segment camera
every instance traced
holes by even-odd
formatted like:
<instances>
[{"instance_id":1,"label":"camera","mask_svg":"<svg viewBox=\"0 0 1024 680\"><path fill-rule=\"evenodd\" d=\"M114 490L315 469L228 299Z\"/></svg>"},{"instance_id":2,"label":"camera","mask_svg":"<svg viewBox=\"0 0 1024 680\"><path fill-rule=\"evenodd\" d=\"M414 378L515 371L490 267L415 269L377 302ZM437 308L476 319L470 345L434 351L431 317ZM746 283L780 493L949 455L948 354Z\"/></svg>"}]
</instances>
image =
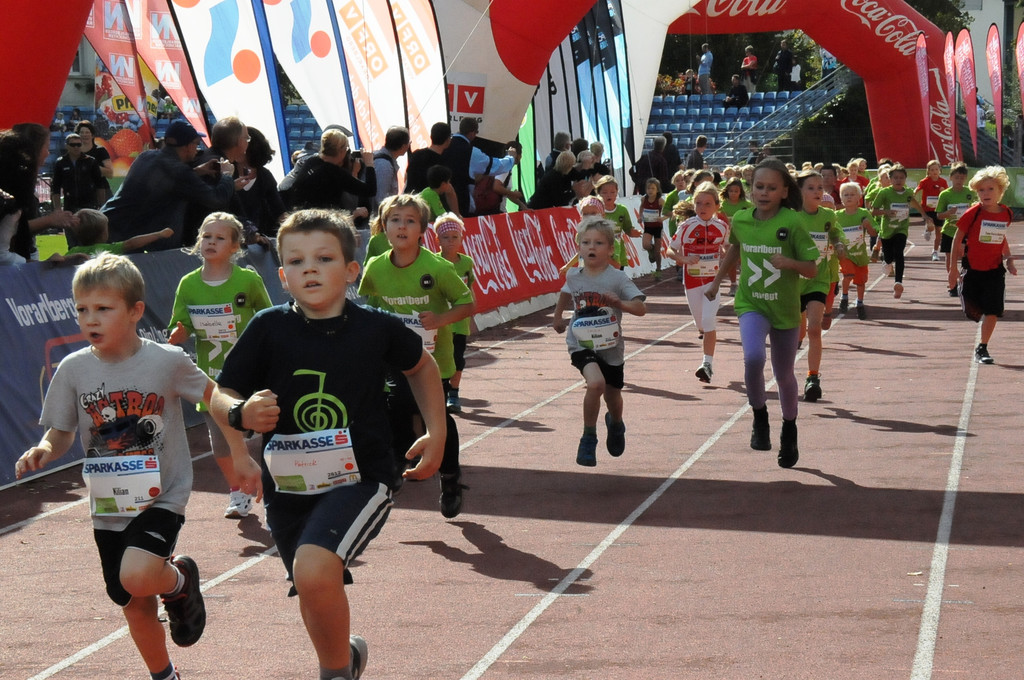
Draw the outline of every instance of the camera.
<instances>
[{"instance_id":1,"label":"camera","mask_svg":"<svg viewBox=\"0 0 1024 680\"><path fill-rule=\"evenodd\" d=\"M15 198L9 194L1 190L0 191L0 217L5 217L8 215L12 214L20 209Z\"/></svg>"}]
</instances>

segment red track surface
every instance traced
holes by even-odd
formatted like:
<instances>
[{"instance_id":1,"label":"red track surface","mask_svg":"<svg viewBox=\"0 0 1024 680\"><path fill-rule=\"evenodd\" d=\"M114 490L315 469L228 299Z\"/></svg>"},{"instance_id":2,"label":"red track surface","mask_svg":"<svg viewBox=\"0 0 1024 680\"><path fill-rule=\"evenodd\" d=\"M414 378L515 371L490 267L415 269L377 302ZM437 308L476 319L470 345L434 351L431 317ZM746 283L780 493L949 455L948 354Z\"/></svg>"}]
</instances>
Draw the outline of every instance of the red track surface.
<instances>
[{"instance_id":1,"label":"red track surface","mask_svg":"<svg viewBox=\"0 0 1024 680\"><path fill-rule=\"evenodd\" d=\"M751 451L737 327L730 307L723 309L713 384L703 387L693 376L702 352L678 282L646 280L649 316L625 319L627 454L615 460L600 451L596 470L575 466L583 396L561 337L550 330L548 314L536 314L472 338L459 421L467 492L464 513L448 523L438 513L436 481L406 485L387 525L354 569L353 628L371 644L366 678L700 678L747 679L1020 678L1024 675L1020 565L1024 560L1020 403L1024 371L1023 278L1008 277L1007 309L990 346L997 365L980 367L971 361L977 331L945 292L943 265L928 261L929 248L910 248L904 299L893 301L888 279L871 278L866 322L840 317L825 338L821 401L800 406L800 462L793 471L777 468L774 452ZM85 505L77 467L0 493L0 578L3 584L0 678L146 678L119 611L104 595ZM171 653L185 678L315 678L316 662L276 554L264 557L272 542L256 517L237 522L220 518L226 498L213 460L197 458L196 487L178 549L195 557L205 582L209 624L200 644ZM780 421L777 402L769 401L776 446ZM1024 252L1021 226L1012 228L1014 251ZM196 431L196 455L206 449Z\"/></svg>"}]
</instances>

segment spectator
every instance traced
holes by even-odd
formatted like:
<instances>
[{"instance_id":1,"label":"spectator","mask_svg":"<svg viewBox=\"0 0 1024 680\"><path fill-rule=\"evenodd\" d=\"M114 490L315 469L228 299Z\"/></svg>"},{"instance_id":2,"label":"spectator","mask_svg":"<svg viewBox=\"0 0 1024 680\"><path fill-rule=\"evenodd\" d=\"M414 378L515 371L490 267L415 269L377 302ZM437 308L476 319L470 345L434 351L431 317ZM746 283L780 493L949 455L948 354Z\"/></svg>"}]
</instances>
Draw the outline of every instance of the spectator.
<instances>
[{"instance_id":1,"label":"spectator","mask_svg":"<svg viewBox=\"0 0 1024 680\"><path fill-rule=\"evenodd\" d=\"M228 161L232 164L231 171L235 191L219 206L207 206L191 203L186 211L182 240L185 245L197 242L200 226L211 211L226 211L236 215L244 214L236 194L254 179L255 171L250 169L246 161L246 153L249 142L248 128L238 117L230 116L216 121L211 130L210 145L209 149L200 152L192 163L193 167L212 162ZM208 175L203 179L212 186L216 185L220 179L215 175Z\"/></svg>"},{"instance_id":2,"label":"spectator","mask_svg":"<svg viewBox=\"0 0 1024 680\"><path fill-rule=\"evenodd\" d=\"M669 177L681 168L681 158L677 147L674 143L673 132L666 131L661 134L666 140L666 144L664 154Z\"/></svg>"},{"instance_id":3,"label":"spectator","mask_svg":"<svg viewBox=\"0 0 1024 680\"><path fill-rule=\"evenodd\" d=\"M745 56L741 63L742 82L749 94L753 94L756 90L758 61L756 54L755 56L753 46L749 45L745 47Z\"/></svg>"},{"instance_id":4,"label":"spectator","mask_svg":"<svg viewBox=\"0 0 1024 680\"><path fill-rule=\"evenodd\" d=\"M570 149L578 159L580 153L585 150L589 150L589 141L581 137L575 139L571 142Z\"/></svg>"},{"instance_id":5,"label":"spectator","mask_svg":"<svg viewBox=\"0 0 1024 680\"><path fill-rule=\"evenodd\" d=\"M410 155L406 172L405 193L418 193L428 186L427 173L430 168L441 163L442 152L449 147L452 135L450 125L446 122L438 122L432 125L430 132L430 146L413 151Z\"/></svg>"},{"instance_id":6,"label":"spectator","mask_svg":"<svg viewBox=\"0 0 1024 680\"><path fill-rule=\"evenodd\" d=\"M237 215L244 225L247 243L258 243L264 246L268 245L267 237L273 237L286 212L285 206L278 190L278 184L273 174L265 167L273 158L275 151L261 131L253 127L247 127L249 141L245 154L245 165L252 170L250 180L246 181L236 193L241 213Z\"/></svg>"},{"instance_id":7,"label":"spectator","mask_svg":"<svg viewBox=\"0 0 1024 680\"><path fill-rule=\"evenodd\" d=\"M630 170L630 175L634 182L634 193L642 192L648 178L656 178L665 185L670 183L670 177L664 155L666 140L663 136L656 136L653 141L653 148L639 159Z\"/></svg>"},{"instance_id":8,"label":"spectator","mask_svg":"<svg viewBox=\"0 0 1024 680\"><path fill-rule=\"evenodd\" d=\"M376 195L376 176L371 152L363 151L359 157L354 157L351 166L347 162L349 155L349 139L341 130L333 129L322 133L319 153L304 163L302 173L295 178L291 193L294 208L319 208L346 209L346 193L358 197L372 197Z\"/></svg>"},{"instance_id":9,"label":"spectator","mask_svg":"<svg viewBox=\"0 0 1024 680\"><path fill-rule=\"evenodd\" d=\"M67 127L67 123L62 112L57 112L54 119L51 123L49 128L51 132L65 132Z\"/></svg>"},{"instance_id":10,"label":"spectator","mask_svg":"<svg viewBox=\"0 0 1024 680\"><path fill-rule=\"evenodd\" d=\"M135 159L117 192L102 208L109 221L110 238L115 241L125 241L134 236L152 231L157 228L168 227L173 230L173 236L152 245L150 250L181 248L186 208L191 203L205 206L208 211L217 210L231 199L234 189L232 177L234 169L230 162L213 159L195 168L190 166L198 154L197 141L204 136L185 121L176 121L169 126L164 138L164 148L144 151ZM205 177L215 178L213 185L203 181Z\"/></svg>"},{"instance_id":11,"label":"spectator","mask_svg":"<svg viewBox=\"0 0 1024 680\"><path fill-rule=\"evenodd\" d=\"M113 177L113 166L109 152L103 147L96 144L97 134L93 123L86 121L80 121L75 129L82 141L82 152L96 160L100 168L103 180L101 189L103 193L100 205L110 198L112 194L109 182L109 178Z\"/></svg>"},{"instance_id":12,"label":"spectator","mask_svg":"<svg viewBox=\"0 0 1024 680\"><path fill-rule=\"evenodd\" d=\"M567 132L557 132L554 137L552 150L546 158L544 164L544 172L552 168L556 159L561 152L571 149L571 135Z\"/></svg>"},{"instance_id":13,"label":"spectator","mask_svg":"<svg viewBox=\"0 0 1024 680\"><path fill-rule=\"evenodd\" d=\"M600 141L591 142L590 150L594 155L595 160L594 165L594 171L603 175L608 175L612 174L610 163L605 163L603 159L603 155L605 151L604 145Z\"/></svg>"},{"instance_id":14,"label":"spectator","mask_svg":"<svg viewBox=\"0 0 1024 680\"><path fill-rule=\"evenodd\" d=\"M428 186L418 193L419 195L429 207L431 212L430 222L432 222L441 215L447 212L441 196L451 188L451 170L445 166L439 164L430 167L427 172Z\"/></svg>"},{"instance_id":15,"label":"spectator","mask_svg":"<svg viewBox=\"0 0 1024 680\"><path fill-rule=\"evenodd\" d=\"M98 164L95 159L82 152L83 143L79 134L72 132L66 136L66 154L60 156L54 165L51 186L51 199L54 206L74 213L83 208L96 208L101 204L103 178Z\"/></svg>"},{"instance_id":16,"label":"spectator","mask_svg":"<svg viewBox=\"0 0 1024 680\"><path fill-rule=\"evenodd\" d=\"M536 190L528 204L530 209L537 210L555 207L568 206L574 198L573 181L571 176L576 160L571 151L567 150L559 154L552 168L544 173L537 185Z\"/></svg>"},{"instance_id":17,"label":"spectator","mask_svg":"<svg viewBox=\"0 0 1024 680\"><path fill-rule=\"evenodd\" d=\"M459 205L459 212L463 217L475 215L471 201L472 187L478 177L485 175L495 176L511 171L518 159L513 148L508 148L508 155L501 158L493 158L472 144L477 136L479 128L478 119L465 117L460 120L459 133L453 136L451 143L442 155L442 162L452 170L452 182Z\"/></svg>"},{"instance_id":18,"label":"spectator","mask_svg":"<svg viewBox=\"0 0 1024 680\"><path fill-rule=\"evenodd\" d=\"M726 97L724 104L725 108L732 107L740 108L747 105L749 99L749 95L747 89L741 83L739 75L733 75L731 79L731 87Z\"/></svg>"},{"instance_id":19,"label":"spectator","mask_svg":"<svg viewBox=\"0 0 1024 680\"><path fill-rule=\"evenodd\" d=\"M799 63L794 61L790 78L790 89L794 91L803 89L801 83L801 67Z\"/></svg>"},{"instance_id":20,"label":"spectator","mask_svg":"<svg viewBox=\"0 0 1024 680\"><path fill-rule=\"evenodd\" d=\"M509 188L512 177L511 169L508 173L499 174L494 176L494 191L507 200L517 205L520 209L525 210L529 208L521 190L513 190ZM517 165L522 156L522 144L515 140L511 140L508 144L509 149L514 149L517 160ZM505 202L503 199L499 205L499 212L505 212Z\"/></svg>"},{"instance_id":21,"label":"spectator","mask_svg":"<svg viewBox=\"0 0 1024 680\"><path fill-rule=\"evenodd\" d=\"M793 67L793 55L789 48L787 40L782 40L780 44L780 49L778 53L772 71L776 74L778 81L777 91L789 91Z\"/></svg>"},{"instance_id":22,"label":"spectator","mask_svg":"<svg viewBox=\"0 0 1024 680\"><path fill-rule=\"evenodd\" d=\"M685 162L685 169L701 170L705 167L704 154L708 143L708 138L704 135L699 135L695 141L695 147L688 155Z\"/></svg>"},{"instance_id":23,"label":"spectator","mask_svg":"<svg viewBox=\"0 0 1024 680\"><path fill-rule=\"evenodd\" d=\"M401 126L392 126L386 131L384 148L373 154L373 165L376 175L376 191L374 208L385 198L399 193L398 178L399 169L397 159L408 152L410 145L410 134L408 128Z\"/></svg>"},{"instance_id":24,"label":"spectator","mask_svg":"<svg viewBox=\"0 0 1024 680\"><path fill-rule=\"evenodd\" d=\"M713 55L707 43L703 43L701 48L702 52L700 59L698 70L698 80L701 94L712 94L710 77L713 61Z\"/></svg>"}]
</instances>

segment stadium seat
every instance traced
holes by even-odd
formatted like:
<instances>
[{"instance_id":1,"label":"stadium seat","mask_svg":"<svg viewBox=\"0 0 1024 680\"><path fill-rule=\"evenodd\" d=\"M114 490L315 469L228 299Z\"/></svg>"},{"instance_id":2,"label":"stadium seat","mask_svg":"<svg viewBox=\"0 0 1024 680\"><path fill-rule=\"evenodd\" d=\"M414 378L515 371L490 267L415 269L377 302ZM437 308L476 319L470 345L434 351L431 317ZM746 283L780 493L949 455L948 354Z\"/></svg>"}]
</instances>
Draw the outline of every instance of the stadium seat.
<instances>
[{"instance_id":1,"label":"stadium seat","mask_svg":"<svg viewBox=\"0 0 1024 680\"><path fill-rule=\"evenodd\" d=\"M694 119L700 116L700 108L689 108L687 111L687 116Z\"/></svg>"},{"instance_id":2,"label":"stadium seat","mask_svg":"<svg viewBox=\"0 0 1024 680\"><path fill-rule=\"evenodd\" d=\"M751 115L760 118L763 114L763 106L751 106Z\"/></svg>"},{"instance_id":3,"label":"stadium seat","mask_svg":"<svg viewBox=\"0 0 1024 680\"><path fill-rule=\"evenodd\" d=\"M655 126L655 132L657 133L661 133L667 131L668 127L668 125L664 123L660 123Z\"/></svg>"},{"instance_id":4,"label":"stadium seat","mask_svg":"<svg viewBox=\"0 0 1024 680\"><path fill-rule=\"evenodd\" d=\"M705 123L702 121L697 121L692 124L692 132L697 133L703 133L705 130Z\"/></svg>"},{"instance_id":5,"label":"stadium seat","mask_svg":"<svg viewBox=\"0 0 1024 680\"><path fill-rule=\"evenodd\" d=\"M298 113L300 107L296 104L288 104L285 109L286 113L286 117L290 113Z\"/></svg>"},{"instance_id":6,"label":"stadium seat","mask_svg":"<svg viewBox=\"0 0 1024 680\"><path fill-rule=\"evenodd\" d=\"M658 105L662 104L664 100L662 96L660 95L654 95L652 98L652 105Z\"/></svg>"},{"instance_id":7,"label":"stadium seat","mask_svg":"<svg viewBox=\"0 0 1024 680\"><path fill-rule=\"evenodd\" d=\"M680 131L686 133L692 132L692 122L684 122L680 124Z\"/></svg>"},{"instance_id":8,"label":"stadium seat","mask_svg":"<svg viewBox=\"0 0 1024 680\"><path fill-rule=\"evenodd\" d=\"M709 93L707 94L700 94L700 101L702 106L709 105L714 101L714 95Z\"/></svg>"},{"instance_id":9,"label":"stadium seat","mask_svg":"<svg viewBox=\"0 0 1024 680\"><path fill-rule=\"evenodd\" d=\"M788 100L790 96L790 92L786 91L780 91L776 93L776 100Z\"/></svg>"},{"instance_id":10,"label":"stadium seat","mask_svg":"<svg viewBox=\"0 0 1024 680\"><path fill-rule=\"evenodd\" d=\"M777 93L774 91L768 91L763 93L763 98L765 102L775 102Z\"/></svg>"},{"instance_id":11,"label":"stadium seat","mask_svg":"<svg viewBox=\"0 0 1024 680\"><path fill-rule=\"evenodd\" d=\"M717 106L712 108L712 117L724 117L726 114L726 109L723 107Z\"/></svg>"},{"instance_id":12,"label":"stadium seat","mask_svg":"<svg viewBox=\"0 0 1024 680\"><path fill-rule=\"evenodd\" d=\"M703 107L698 111L701 118L707 119L711 118L712 110L710 107Z\"/></svg>"},{"instance_id":13,"label":"stadium seat","mask_svg":"<svg viewBox=\"0 0 1024 680\"><path fill-rule=\"evenodd\" d=\"M650 112L650 116L651 120L659 119L662 115L662 107L652 107Z\"/></svg>"},{"instance_id":14,"label":"stadium seat","mask_svg":"<svg viewBox=\"0 0 1024 680\"><path fill-rule=\"evenodd\" d=\"M761 91L757 91L749 95L750 102L755 103L753 102L759 103L763 102L765 93Z\"/></svg>"},{"instance_id":15,"label":"stadium seat","mask_svg":"<svg viewBox=\"0 0 1024 680\"><path fill-rule=\"evenodd\" d=\"M680 124L678 123L669 123L668 126L668 131L673 132L679 132L680 130Z\"/></svg>"},{"instance_id":16,"label":"stadium seat","mask_svg":"<svg viewBox=\"0 0 1024 680\"><path fill-rule=\"evenodd\" d=\"M737 109L737 116L742 117L750 116L751 110L749 106L744 106Z\"/></svg>"},{"instance_id":17,"label":"stadium seat","mask_svg":"<svg viewBox=\"0 0 1024 680\"><path fill-rule=\"evenodd\" d=\"M766 117L767 116L775 112L775 106L771 104L767 104L762 107L763 113Z\"/></svg>"}]
</instances>

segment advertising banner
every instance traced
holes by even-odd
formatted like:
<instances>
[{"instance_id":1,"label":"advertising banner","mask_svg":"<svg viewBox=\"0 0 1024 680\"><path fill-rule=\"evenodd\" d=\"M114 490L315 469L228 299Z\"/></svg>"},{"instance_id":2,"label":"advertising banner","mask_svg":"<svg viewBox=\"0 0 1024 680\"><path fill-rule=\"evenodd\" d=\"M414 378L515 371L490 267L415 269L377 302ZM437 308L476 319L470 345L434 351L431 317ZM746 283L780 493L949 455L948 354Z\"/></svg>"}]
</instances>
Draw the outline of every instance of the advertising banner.
<instances>
[{"instance_id":1,"label":"advertising banner","mask_svg":"<svg viewBox=\"0 0 1024 680\"><path fill-rule=\"evenodd\" d=\"M978 126L977 105L977 86L973 47L969 31L963 28L956 38L954 50L954 59L957 76L961 89L965 112L972 144L975 154L977 153L977 130Z\"/></svg>"},{"instance_id":2,"label":"advertising banner","mask_svg":"<svg viewBox=\"0 0 1024 680\"><path fill-rule=\"evenodd\" d=\"M998 26L993 23L989 28L986 41L986 62L991 88L994 111L994 118L998 147L1000 151L1000 163L1002 158L1003 140L1002 109L1003 90L1002 73L1002 54Z\"/></svg>"},{"instance_id":3,"label":"advertising banner","mask_svg":"<svg viewBox=\"0 0 1024 680\"><path fill-rule=\"evenodd\" d=\"M924 34L920 34L917 39L916 48L916 60L920 90L921 104L923 119L927 125L929 118L930 111L929 106L929 90L928 83L929 75L927 51L927 42ZM930 133L925 136L930 137Z\"/></svg>"}]
</instances>

